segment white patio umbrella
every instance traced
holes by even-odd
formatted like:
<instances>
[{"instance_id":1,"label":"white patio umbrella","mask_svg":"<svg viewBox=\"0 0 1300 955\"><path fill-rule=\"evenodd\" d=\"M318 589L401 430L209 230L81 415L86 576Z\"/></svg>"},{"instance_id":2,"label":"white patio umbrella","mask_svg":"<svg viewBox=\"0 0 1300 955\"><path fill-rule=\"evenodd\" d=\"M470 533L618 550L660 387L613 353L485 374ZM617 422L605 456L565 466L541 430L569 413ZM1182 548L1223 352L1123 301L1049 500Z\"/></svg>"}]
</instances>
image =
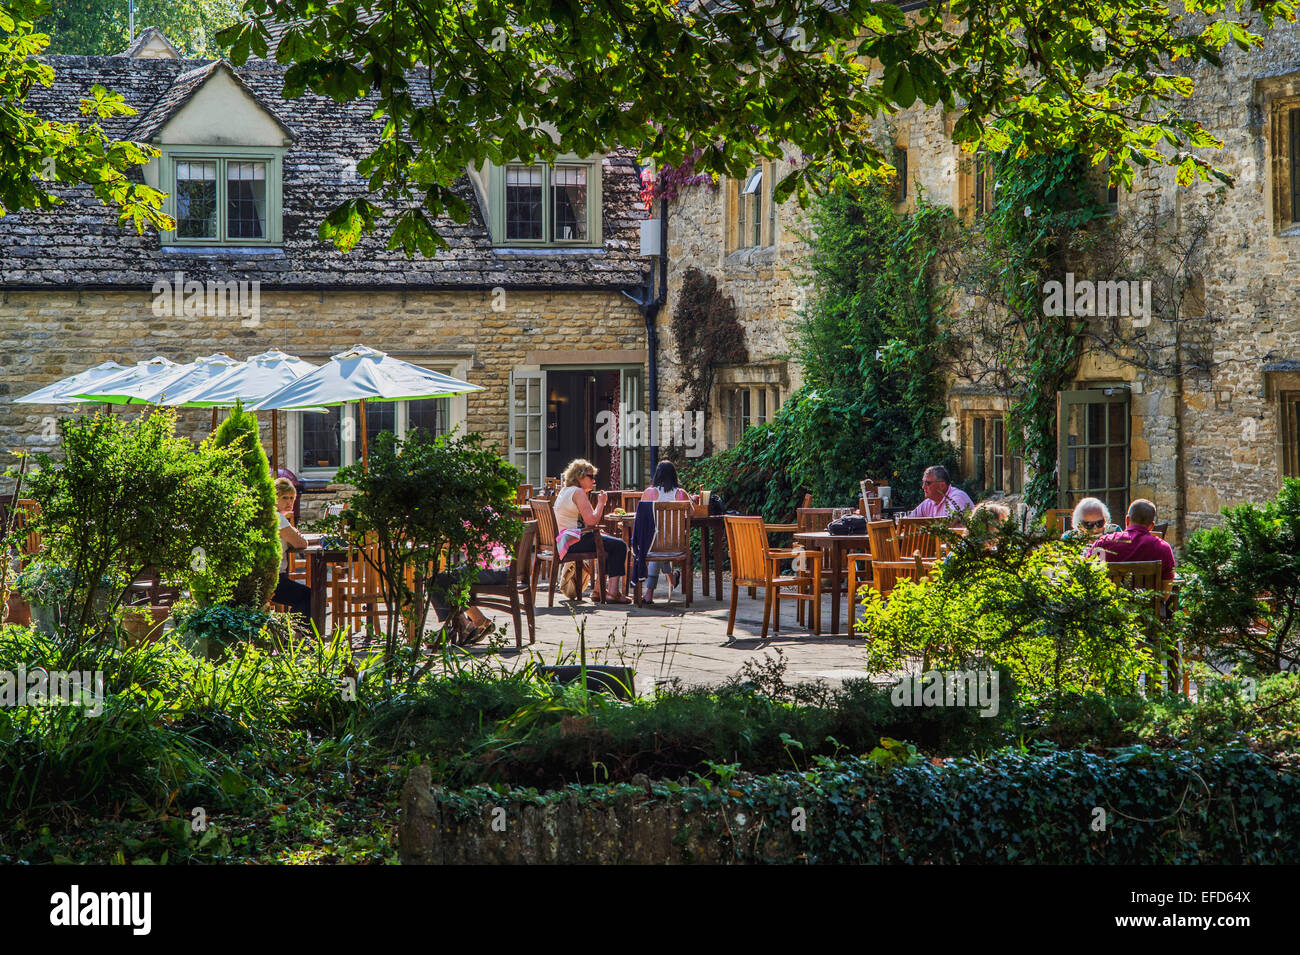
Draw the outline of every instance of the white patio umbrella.
<instances>
[{"instance_id":1,"label":"white patio umbrella","mask_svg":"<svg viewBox=\"0 0 1300 955\"><path fill-rule=\"evenodd\" d=\"M128 368L114 361L107 361L87 370L52 383L30 394L15 399L14 403L35 404L64 404L85 403L86 399L74 397L76 393L123 372Z\"/></svg>"},{"instance_id":2,"label":"white patio umbrella","mask_svg":"<svg viewBox=\"0 0 1300 955\"><path fill-rule=\"evenodd\" d=\"M183 395L207 384L241 363L222 353L197 358L184 373L170 379L152 394L147 396L151 402L163 406L176 407L199 406L183 400ZM212 428L216 429L216 411L214 406Z\"/></svg>"},{"instance_id":3,"label":"white patio umbrella","mask_svg":"<svg viewBox=\"0 0 1300 955\"><path fill-rule=\"evenodd\" d=\"M335 355L323 366L271 394L253 406L253 410L278 410L341 405L357 401L360 405L363 468L368 461L368 443L364 426L366 401L401 401L443 397L483 390L483 388L441 373L406 362L362 345L357 345L344 352Z\"/></svg>"},{"instance_id":4,"label":"white patio umbrella","mask_svg":"<svg viewBox=\"0 0 1300 955\"><path fill-rule=\"evenodd\" d=\"M151 397L166 388L171 382L190 369L190 365L173 362L160 355L146 361L142 361L118 374L104 379L74 394L74 398L116 404L153 404Z\"/></svg>"},{"instance_id":5,"label":"white patio umbrella","mask_svg":"<svg viewBox=\"0 0 1300 955\"><path fill-rule=\"evenodd\" d=\"M275 349L253 356L243 362L234 364L215 377L177 393L170 401L188 407L210 407L215 408L232 406L238 402L254 403L317 369L317 365ZM272 471L278 467L278 415L272 414Z\"/></svg>"}]
</instances>

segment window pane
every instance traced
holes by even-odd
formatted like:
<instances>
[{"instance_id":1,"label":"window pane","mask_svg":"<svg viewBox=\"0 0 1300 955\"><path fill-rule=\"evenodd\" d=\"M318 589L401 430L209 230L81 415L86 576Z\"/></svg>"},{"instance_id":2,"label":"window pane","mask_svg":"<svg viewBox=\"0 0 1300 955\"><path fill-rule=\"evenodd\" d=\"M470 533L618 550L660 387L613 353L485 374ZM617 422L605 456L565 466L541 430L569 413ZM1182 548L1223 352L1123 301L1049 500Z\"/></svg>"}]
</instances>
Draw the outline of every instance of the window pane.
<instances>
[{"instance_id":1,"label":"window pane","mask_svg":"<svg viewBox=\"0 0 1300 955\"><path fill-rule=\"evenodd\" d=\"M300 414L302 429L302 456L301 465L303 469L322 467L335 468L341 464L341 450L340 429L342 408L336 406L325 413L304 412Z\"/></svg>"},{"instance_id":2,"label":"window pane","mask_svg":"<svg viewBox=\"0 0 1300 955\"><path fill-rule=\"evenodd\" d=\"M1108 444L1123 444L1127 437L1127 423L1126 405L1119 403L1113 403L1108 406L1109 426Z\"/></svg>"},{"instance_id":3,"label":"window pane","mask_svg":"<svg viewBox=\"0 0 1300 955\"><path fill-rule=\"evenodd\" d=\"M177 237L182 238L217 238L216 206L217 200L217 171L215 162L180 161L176 166L176 181Z\"/></svg>"},{"instance_id":4,"label":"window pane","mask_svg":"<svg viewBox=\"0 0 1300 955\"><path fill-rule=\"evenodd\" d=\"M366 438L369 445L373 446L380 432L386 431L395 433L395 416L396 406L394 402L368 402L366 406Z\"/></svg>"},{"instance_id":5,"label":"window pane","mask_svg":"<svg viewBox=\"0 0 1300 955\"><path fill-rule=\"evenodd\" d=\"M972 422L973 466L973 479L978 486L983 486L985 482L985 420L981 418L975 418Z\"/></svg>"},{"instance_id":6,"label":"window pane","mask_svg":"<svg viewBox=\"0 0 1300 955\"><path fill-rule=\"evenodd\" d=\"M1092 445L1098 445L1106 443L1106 420L1107 406L1101 402L1087 405L1087 430L1086 443Z\"/></svg>"},{"instance_id":7,"label":"window pane","mask_svg":"<svg viewBox=\"0 0 1300 955\"><path fill-rule=\"evenodd\" d=\"M588 238L587 225L587 167L575 166L556 166L553 171L554 226L556 240L571 241L584 241Z\"/></svg>"},{"instance_id":8,"label":"window pane","mask_svg":"<svg viewBox=\"0 0 1300 955\"><path fill-rule=\"evenodd\" d=\"M266 237L266 164L261 162L233 162L227 162L227 238L244 238L261 239Z\"/></svg>"},{"instance_id":9,"label":"window pane","mask_svg":"<svg viewBox=\"0 0 1300 955\"><path fill-rule=\"evenodd\" d=\"M407 435L417 429L422 429L432 436L445 434L448 430L450 403L449 398L413 400L407 403Z\"/></svg>"},{"instance_id":10,"label":"window pane","mask_svg":"<svg viewBox=\"0 0 1300 955\"><path fill-rule=\"evenodd\" d=\"M542 193L542 169L536 166L509 166L506 170L505 202L507 239L541 240L543 236Z\"/></svg>"},{"instance_id":11,"label":"window pane","mask_svg":"<svg viewBox=\"0 0 1300 955\"><path fill-rule=\"evenodd\" d=\"M992 460L990 488L999 491L1004 489L1003 473L1004 463L1004 423L1002 419L994 419L992 423Z\"/></svg>"}]
</instances>

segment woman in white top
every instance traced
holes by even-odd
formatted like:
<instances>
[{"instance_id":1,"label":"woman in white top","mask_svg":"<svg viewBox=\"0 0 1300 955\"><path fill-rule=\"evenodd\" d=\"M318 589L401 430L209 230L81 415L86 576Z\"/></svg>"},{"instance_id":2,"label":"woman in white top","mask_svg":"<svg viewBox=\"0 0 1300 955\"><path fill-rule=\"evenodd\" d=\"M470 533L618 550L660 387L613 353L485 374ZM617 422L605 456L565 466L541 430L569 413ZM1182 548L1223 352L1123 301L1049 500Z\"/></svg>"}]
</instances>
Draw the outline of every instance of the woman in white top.
<instances>
[{"instance_id":1,"label":"woman in white top","mask_svg":"<svg viewBox=\"0 0 1300 955\"><path fill-rule=\"evenodd\" d=\"M654 502L691 501L691 496L679 486L675 465L669 461L661 461L656 468L652 484L643 493L641 500ZM647 577L643 603L653 603L653 596L661 569L662 561L649 561L647 568ZM680 584L680 572L673 572L673 581L669 589Z\"/></svg>"},{"instance_id":2,"label":"woman in white top","mask_svg":"<svg viewBox=\"0 0 1300 955\"><path fill-rule=\"evenodd\" d=\"M311 592L307 586L289 577L287 552L288 548L302 549L307 546L307 542L292 524L288 516L292 515L297 496L297 490L290 480L282 477L275 480L276 505L282 554L278 584L272 598L275 602L287 605L292 613L310 621L310 606Z\"/></svg>"},{"instance_id":3,"label":"woman in white top","mask_svg":"<svg viewBox=\"0 0 1300 955\"><path fill-rule=\"evenodd\" d=\"M567 466L563 476L564 487L557 496L553 505L557 526L556 550L562 559L569 554L595 554L595 534L583 532L598 526L607 500L607 493L600 490L595 508L591 505L588 492L594 488L597 469L585 459L576 459ZM621 593L621 579L626 570L627 546L621 539L601 533L605 555L605 568L608 579L606 602L628 604L632 601Z\"/></svg>"}]
</instances>

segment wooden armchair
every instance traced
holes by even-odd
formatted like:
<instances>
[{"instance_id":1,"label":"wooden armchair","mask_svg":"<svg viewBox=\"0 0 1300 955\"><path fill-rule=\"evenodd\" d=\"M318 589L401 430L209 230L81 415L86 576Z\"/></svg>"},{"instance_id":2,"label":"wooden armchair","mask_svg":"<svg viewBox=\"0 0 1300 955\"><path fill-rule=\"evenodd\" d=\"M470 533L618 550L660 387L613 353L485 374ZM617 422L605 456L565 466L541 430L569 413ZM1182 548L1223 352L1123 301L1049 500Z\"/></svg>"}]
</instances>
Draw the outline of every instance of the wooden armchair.
<instances>
[{"instance_id":1,"label":"wooden armchair","mask_svg":"<svg viewBox=\"0 0 1300 955\"><path fill-rule=\"evenodd\" d=\"M546 565L549 578L548 607L553 607L560 568L563 563L575 563L575 583L579 601L583 594L583 566L591 561L594 581L598 579L599 588L593 587L593 598L603 603L607 578L602 537L598 528L587 528L583 534L595 534L595 554L573 554L571 550L566 557L560 559L556 543L558 528L551 499L539 498L530 501L538 527L536 557L534 562L531 586L535 588L541 568Z\"/></svg>"},{"instance_id":2,"label":"wooden armchair","mask_svg":"<svg viewBox=\"0 0 1300 955\"><path fill-rule=\"evenodd\" d=\"M812 562L811 570L794 575L778 575L779 561L797 557L796 551L770 548L762 517L727 516L724 521L730 555L732 574L731 594L727 635L733 636L740 586L764 587L764 612L761 636L766 640L771 620L777 633L780 625L780 603L782 599L810 602L814 633L820 634L821 572L821 555L819 551L804 552ZM797 588L797 593L785 594L785 588Z\"/></svg>"},{"instance_id":3,"label":"wooden armchair","mask_svg":"<svg viewBox=\"0 0 1300 955\"><path fill-rule=\"evenodd\" d=\"M1048 531L1058 535L1063 534L1066 530L1070 530L1072 526L1073 508L1054 508L1044 511L1044 519Z\"/></svg>"},{"instance_id":4,"label":"wooden armchair","mask_svg":"<svg viewBox=\"0 0 1300 955\"><path fill-rule=\"evenodd\" d=\"M384 600L382 581L374 565L379 559L378 542L367 541L364 547L349 546L343 569L331 582L333 616L333 624L336 628L341 625L350 629L363 621L369 624L368 633L381 630L379 607Z\"/></svg>"},{"instance_id":5,"label":"wooden armchair","mask_svg":"<svg viewBox=\"0 0 1300 955\"><path fill-rule=\"evenodd\" d=\"M872 561L873 584L882 597L887 597L901 580L919 581L929 575L933 562L928 563L918 556L912 558L895 561Z\"/></svg>"},{"instance_id":6,"label":"wooden armchair","mask_svg":"<svg viewBox=\"0 0 1300 955\"><path fill-rule=\"evenodd\" d=\"M471 588L470 605L511 612L512 616L517 650L522 648L521 610L526 613L530 643L535 643L535 591L532 584L533 564L536 548L538 521L524 522L524 531L516 547L506 583L499 585L476 584Z\"/></svg>"},{"instance_id":7,"label":"wooden armchair","mask_svg":"<svg viewBox=\"0 0 1300 955\"><path fill-rule=\"evenodd\" d=\"M900 559L908 559L918 553L922 559L932 559L937 557L937 539L932 530L933 525L944 522L942 518L901 517L898 528L899 536L898 551Z\"/></svg>"},{"instance_id":8,"label":"wooden armchair","mask_svg":"<svg viewBox=\"0 0 1300 955\"><path fill-rule=\"evenodd\" d=\"M693 606L693 561L690 545L689 530L689 519L692 506L690 502L654 502L655 537L647 553L647 560L682 566L682 585L686 606ZM636 603L641 604L641 581L635 583ZM671 598L672 586L670 577L669 588L669 602Z\"/></svg>"},{"instance_id":9,"label":"wooden armchair","mask_svg":"<svg viewBox=\"0 0 1300 955\"><path fill-rule=\"evenodd\" d=\"M859 497L859 513L863 516L867 517L868 520L875 521L881 520L883 516L883 502L879 497L865 498Z\"/></svg>"},{"instance_id":10,"label":"wooden armchair","mask_svg":"<svg viewBox=\"0 0 1300 955\"><path fill-rule=\"evenodd\" d=\"M15 511L13 525L15 529L25 529L35 522L42 512L40 505L35 499L18 499L13 505ZM19 560L20 569L28 564L35 557L43 550L42 537L39 531L33 530L28 532L25 541L20 545Z\"/></svg>"},{"instance_id":11,"label":"wooden armchair","mask_svg":"<svg viewBox=\"0 0 1300 955\"><path fill-rule=\"evenodd\" d=\"M534 488L532 484L522 484L517 486L516 499L516 505L526 505L533 496Z\"/></svg>"}]
</instances>

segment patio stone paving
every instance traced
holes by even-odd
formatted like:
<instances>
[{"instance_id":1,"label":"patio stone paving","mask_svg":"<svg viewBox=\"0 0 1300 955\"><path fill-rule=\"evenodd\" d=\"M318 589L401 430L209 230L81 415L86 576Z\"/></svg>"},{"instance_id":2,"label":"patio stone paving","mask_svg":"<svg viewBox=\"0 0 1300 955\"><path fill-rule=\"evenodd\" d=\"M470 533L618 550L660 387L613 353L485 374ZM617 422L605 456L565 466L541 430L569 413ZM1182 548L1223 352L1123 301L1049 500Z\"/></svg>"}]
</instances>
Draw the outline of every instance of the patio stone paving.
<instances>
[{"instance_id":1,"label":"patio stone paving","mask_svg":"<svg viewBox=\"0 0 1300 955\"><path fill-rule=\"evenodd\" d=\"M841 602L840 636L816 636L796 622L796 604L792 601L783 604L781 633L769 632L767 639L760 638L763 606L761 588L753 600L741 589L734 637L727 638L728 601L700 597L698 575L693 606L687 611L677 591L671 605L664 606L662 582L654 607L594 604L589 598L580 603L571 603L557 594L554 608L548 608L545 584L539 587L536 621L537 643L528 645L526 632L523 652L516 651L510 615L487 610L487 615L505 629L497 639L498 657L509 668L531 657L542 663L555 664L560 657L576 654L579 644L579 626L584 628L589 663L635 666L638 693L650 693L657 684L676 680L685 685L715 685L740 672L746 661L762 662L765 657L776 658L778 648L784 653L786 683L822 681L835 685L847 678L865 678L865 650L861 636L845 634L846 604ZM822 614L823 631L829 629L830 597L823 597ZM730 578L725 578L723 593L730 597ZM476 655L488 652L484 646L474 647Z\"/></svg>"}]
</instances>

